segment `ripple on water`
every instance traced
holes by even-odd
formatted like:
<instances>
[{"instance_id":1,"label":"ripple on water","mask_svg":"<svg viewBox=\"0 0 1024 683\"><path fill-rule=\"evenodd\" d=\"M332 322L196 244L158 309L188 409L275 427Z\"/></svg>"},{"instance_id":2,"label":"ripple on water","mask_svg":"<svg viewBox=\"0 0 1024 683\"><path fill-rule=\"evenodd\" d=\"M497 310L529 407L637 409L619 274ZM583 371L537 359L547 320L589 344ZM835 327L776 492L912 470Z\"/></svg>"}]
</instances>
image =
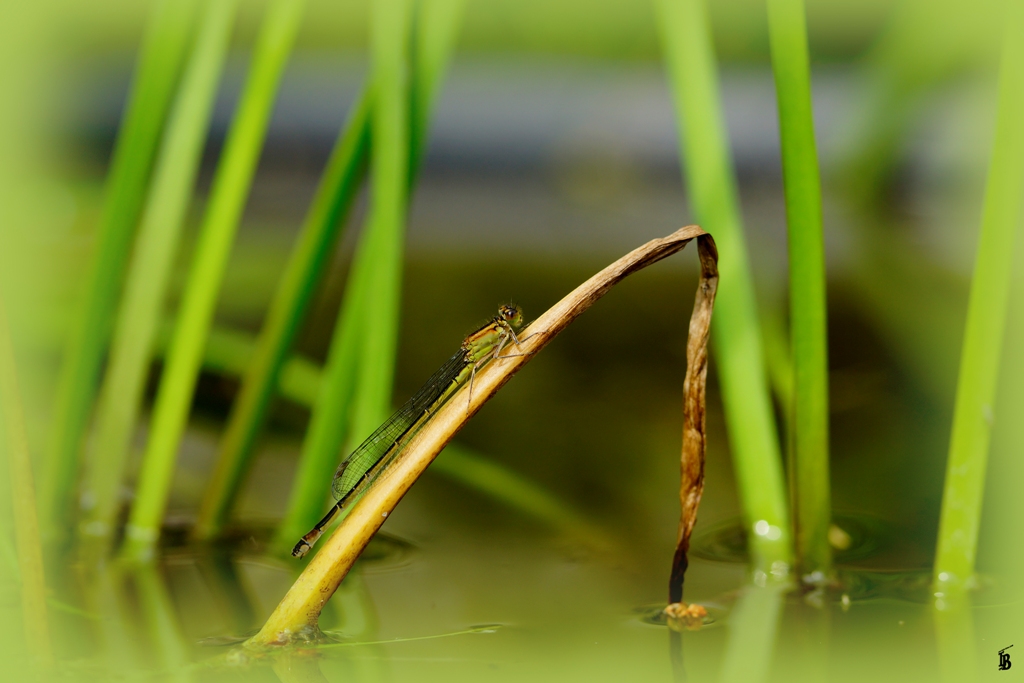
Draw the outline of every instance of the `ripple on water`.
<instances>
[{"instance_id":1,"label":"ripple on water","mask_svg":"<svg viewBox=\"0 0 1024 683\"><path fill-rule=\"evenodd\" d=\"M730 609L724 602L698 602L707 610L707 615L697 630L702 630L723 625ZM664 627L668 625L668 618L665 612L665 604L661 603L656 605L652 604L638 607L634 611L640 621L647 624Z\"/></svg>"},{"instance_id":2,"label":"ripple on water","mask_svg":"<svg viewBox=\"0 0 1024 683\"><path fill-rule=\"evenodd\" d=\"M218 541L214 549L210 544L193 542L189 537L190 526L184 523L165 525L161 540L162 553L179 561L183 558L206 557L212 552L237 558L241 557L266 556L273 537L273 526L248 525L244 528L228 528ZM417 547L411 542L379 531L371 540L358 559L358 563L375 571L407 566ZM284 557L285 562L296 562L290 558Z\"/></svg>"},{"instance_id":3,"label":"ripple on water","mask_svg":"<svg viewBox=\"0 0 1024 683\"><path fill-rule=\"evenodd\" d=\"M843 513L835 513L833 525L840 530L843 547L833 548L835 563L840 565L865 559L885 551L892 546L893 532L884 520L867 515ZM713 561L744 563L748 562L747 540L748 532L741 519L735 518L717 524L695 535L691 543L690 556Z\"/></svg>"},{"instance_id":4,"label":"ripple on water","mask_svg":"<svg viewBox=\"0 0 1024 683\"><path fill-rule=\"evenodd\" d=\"M793 584L786 597L786 601L801 601L817 604L839 604L846 610L852 603L879 600L894 600L925 605L934 599L931 569L917 567L908 569L899 558L899 544L895 542L897 534L892 525L879 518L864 514L835 513L830 537L833 541L835 572L833 579L816 586ZM695 535L690 548L690 557L719 562L748 563L747 532L741 519L736 518L719 523ZM972 602L977 607L1000 602L998 586L983 577L973 593ZM727 596L717 603L708 604L709 616L713 623L722 623L729 609L721 605L731 603ZM666 619L658 606L639 609L644 623L665 625ZM850 566L872 557L871 568ZM892 568L883 566L889 558L892 562Z\"/></svg>"}]
</instances>

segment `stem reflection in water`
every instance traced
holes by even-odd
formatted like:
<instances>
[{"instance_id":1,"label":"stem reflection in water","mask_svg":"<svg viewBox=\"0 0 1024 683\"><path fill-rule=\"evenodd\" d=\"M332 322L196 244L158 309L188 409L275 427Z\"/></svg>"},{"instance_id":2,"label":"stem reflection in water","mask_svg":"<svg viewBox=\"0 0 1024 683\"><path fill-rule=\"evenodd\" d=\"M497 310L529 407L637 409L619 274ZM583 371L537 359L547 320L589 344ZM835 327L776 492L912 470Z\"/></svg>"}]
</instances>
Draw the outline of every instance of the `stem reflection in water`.
<instances>
[{"instance_id":1,"label":"stem reflection in water","mask_svg":"<svg viewBox=\"0 0 1024 683\"><path fill-rule=\"evenodd\" d=\"M772 662L785 592L790 586L777 582L770 582L764 587L751 584L746 587L731 612L728 624L729 634L720 676L722 683L755 683L766 680Z\"/></svg>"}]
</instances>

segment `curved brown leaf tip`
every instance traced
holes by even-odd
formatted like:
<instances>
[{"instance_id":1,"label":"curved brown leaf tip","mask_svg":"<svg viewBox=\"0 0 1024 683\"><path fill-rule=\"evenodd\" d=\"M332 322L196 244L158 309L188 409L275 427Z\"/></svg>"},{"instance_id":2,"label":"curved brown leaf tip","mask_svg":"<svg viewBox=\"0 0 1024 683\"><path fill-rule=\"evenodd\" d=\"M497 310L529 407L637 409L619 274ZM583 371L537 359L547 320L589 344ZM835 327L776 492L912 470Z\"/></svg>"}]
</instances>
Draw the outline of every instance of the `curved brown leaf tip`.
<instances>
[{"instance_id":1,"label":"curved brown leaf tip","mask_svg":"<svg viewBox=\"0 0 1024 683\"><path fill-rule=\"evenodd\" d=\"M698 251L701 267L701 273L689 326L687 346L687 368L684 383L684 422L681 461L681 477L680 488L681 516L669 584L669 603L679 603L682 599L684 576L688 563L687 556L690 536L696 521L700 500L703 492L706 445L706 382L708 355L707 350L713 307L718 284L717 249L711 234L697 236Z\"/></svg>"}]
</instances>

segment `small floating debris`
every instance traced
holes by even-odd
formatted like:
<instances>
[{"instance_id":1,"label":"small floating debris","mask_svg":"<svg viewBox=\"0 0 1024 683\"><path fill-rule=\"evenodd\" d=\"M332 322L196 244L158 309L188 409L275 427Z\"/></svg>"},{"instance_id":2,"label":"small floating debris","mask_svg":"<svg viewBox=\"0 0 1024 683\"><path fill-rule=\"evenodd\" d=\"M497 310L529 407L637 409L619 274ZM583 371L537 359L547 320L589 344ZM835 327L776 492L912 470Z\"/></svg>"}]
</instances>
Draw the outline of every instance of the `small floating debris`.
<instances>
[{"instance_id":1,"label":"small floating debris","mask_svg":"<svg viewBox=\"0 0 1024 683\"><path fill-rule=\"evenodd\" d=\"M848 532L836 523L832 523L829 527L828 532L828 539L831 546L836 550L845 551L851 547L853 540Z\"/></svg>"},{"instance_id":2,"label":"small floating debris","mask_svg":"<svg viewBox=\"0 0 1024 683\"><path fill-rule=\"evenodd\" d=\"M714 602L709 602L702 604L673 603L667 606L663 603L638 607L634 611L643 623L655 626L666 627L678 631L687 631L705 630L725 624L730 607ZM733 597L726 599L731 603Z\"/></svg>"},{"instance_id":3,"label":"small floating debris","mask_svg":"<svg viewBox=\"0 0 1024 683\"><path fill-rule=\"evenodd\" d=\"M670 604L662 610L666 618L668 627L675 631L687 630L692 631L701 629L708 618L708 611L704 606L693 603L688 605L680 602Z\"/></svg>"}]
</instances>

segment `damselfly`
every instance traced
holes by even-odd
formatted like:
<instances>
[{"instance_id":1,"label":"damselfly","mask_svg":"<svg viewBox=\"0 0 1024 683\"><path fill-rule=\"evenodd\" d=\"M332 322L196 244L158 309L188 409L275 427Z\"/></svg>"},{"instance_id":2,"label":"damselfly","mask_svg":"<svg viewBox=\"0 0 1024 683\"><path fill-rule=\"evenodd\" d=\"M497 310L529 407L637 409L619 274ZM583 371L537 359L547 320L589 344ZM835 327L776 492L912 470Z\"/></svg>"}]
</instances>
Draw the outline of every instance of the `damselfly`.
<instances>
[{"instance_id":1,"label":"damselfly","mask_svg":"<svg viewBox=\"0 0 1024 683\"><path fill-rule=\"evenodd\" d=\"M517 334L523 326L522 310L516 305L503 305L491 322L466 337L459 349L411 398L340 463L333 480L332 491L337 502L313 528L297 542L292 552L294 557L303 557L320 537L328 524L352 501L373 484L431 416L460 386L469 381L471 392L473 379L478 369L491 360L498 357L510 343L519 344Z\"/></svg>"}]
</instances>

